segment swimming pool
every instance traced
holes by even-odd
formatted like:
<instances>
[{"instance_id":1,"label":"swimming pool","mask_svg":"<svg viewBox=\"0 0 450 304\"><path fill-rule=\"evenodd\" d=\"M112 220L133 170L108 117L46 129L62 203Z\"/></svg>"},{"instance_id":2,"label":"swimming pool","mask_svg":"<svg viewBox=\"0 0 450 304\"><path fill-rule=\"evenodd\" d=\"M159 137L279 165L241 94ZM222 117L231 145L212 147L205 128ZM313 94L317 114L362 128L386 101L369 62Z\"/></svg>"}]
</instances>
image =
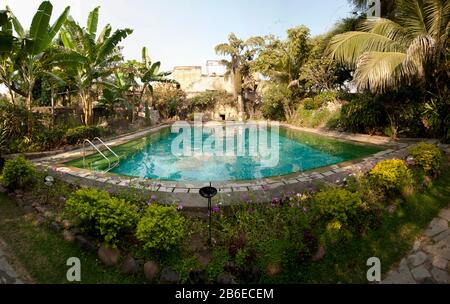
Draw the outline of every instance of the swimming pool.
<instances>
[{"instance_id":1,"label":"swimming pool","mask_svg":"<svg viewBox=\"0 0 450 304\"><path fill-rule=\"evenodd\" d=\"M255 142L252 142L250 130L244 130L241 143L238 136L223 134L222 146L226 149L225 153L216 153L221 146L219 141L211 143L211 132L193 126L188 134L191 141L183 143L191 149L191 154L181 155L174 152L174 143L179 141L180 133L173 133L169 127L143 138L112 148L121 158L120 164L109 172L127 176L168 181L197 182L242 181L281 176L316 169L367 156L382 151L383 147L359 144L281 127L276 129L270 128L258 133L258 142L259 148L254 148ZM86 164L95 169L101 169L105 166L105 162L97 153L86 158ZM66 164L82 168L84 163L79 159ZM263 149L260 142L264 142ZM258 152L251 153L252 149ZM272 160L266 161L275 155Z\"/></svg>"}]
</instances>

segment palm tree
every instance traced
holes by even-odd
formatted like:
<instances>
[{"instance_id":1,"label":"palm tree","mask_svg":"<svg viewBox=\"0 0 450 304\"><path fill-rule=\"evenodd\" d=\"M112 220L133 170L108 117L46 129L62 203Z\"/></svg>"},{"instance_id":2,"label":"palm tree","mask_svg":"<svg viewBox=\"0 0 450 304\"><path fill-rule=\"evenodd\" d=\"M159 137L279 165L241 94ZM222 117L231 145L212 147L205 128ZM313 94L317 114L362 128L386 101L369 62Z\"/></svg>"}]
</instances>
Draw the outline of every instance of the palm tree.
<instances>
[{"instance_id":1,"label":"palm tree","mask_svg":"<svg viewBox=\"0 0 450 304\"><path fill-rule=\"evenodd\" d=\"M368 89L376 93L396 89L405 84L419 83L426 90L433 92L443 101L449 93L448 87L449 79L449 57L450 1L444 0L402 0L397 2L398 11L397 15L398 23L388 19L370 20L366 21L361 31L353 31L334 36L329 45L329 56L339 62L356 69L354 76L354 81L360 90Z\"/></svg>"},{"instance_id":2,"label":"palm tree","mask_svg":"<svg viewBox=\"0 0 450 304\"><path fill-rule=\"evenodd\" d=\"M143 83L140 96L141 96L141 101L144 97L145 117L147 123L150 123L150 116L149 105L148 101L144 96L146 92L150 93L151 102L153 102L153 83L172 83L178 85L180 84L172 79L168 79L167 76L171 75L171 72L159 72L161 63L159 62L152 63L148 54L148 50L145 46L142 50L142 62L139 69L140 75L140 81Z\"/></svg>"},{"instance_id":3,"label":"palm tree","mask_svg":"<svg viewBox=\"0 0 450 304\"><path fill-rule=\"evenodd\" d=\"M97 36L97 32L99 13L99 7L96 7L89 15L86 28L83 28L70 17L66 22L60 36L62 44L65 47L60 49L61 52L58 63L66 65L67 70L72 72L75 79L79 97L82 103L84 115L84 123L87 125L92 124L93 102L95 98L94 89L97 85L102 85L103 81L117 70L119 64L123 59L118 46L120 42L133 32L131 29L120 29L111 34L112 30L110 24L106 25L102 32Z\"/></svg>"},{"instance_id":4,"label":"palm tree","mask_svg":"<svg viewBox=\"0 0 450 304\"><path fill-rule=\"evenodd\" d=\"M261 37L252 37L245 41L240 39L233 33L231 33L228 38L228 43L223 43L216 46L215 51L218 55L229 56L231 60L223 60L220 62L227 67L227 72L226 76L231 76L234 87L233 97L238 100L238 104L240 115L241 117L245 111L242 93L242 87L246 80L248 80L251 74L250 71L250 62L253 60L259 49L264 43L264 39Z\"/></svg>"}]
</instances>

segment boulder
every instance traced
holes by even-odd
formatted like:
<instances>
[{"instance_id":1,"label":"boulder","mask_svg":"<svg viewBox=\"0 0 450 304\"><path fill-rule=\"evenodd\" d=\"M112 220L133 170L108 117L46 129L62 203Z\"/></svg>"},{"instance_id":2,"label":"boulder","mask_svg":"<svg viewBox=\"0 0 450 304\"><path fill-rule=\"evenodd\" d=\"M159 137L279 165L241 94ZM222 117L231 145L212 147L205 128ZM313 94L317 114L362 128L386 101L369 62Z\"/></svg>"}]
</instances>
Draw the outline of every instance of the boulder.
<instances>
[{"instance_id":1,"label":"boulder","mask_svg":"<svg viewBox=\"0 0 450 304\"><path fill-rule=\"evenodd\" d=\"M70 242L74 242L75 238L75 237L70 231L64 230L63 233L63 237L65 241Z\"/></svg>"},{"instance_id":2,"label":"boulder","mask_svg":"<svg viewBox=\"0 0 450 304\"><path fill-rule=\"evenodd\" d=\"M217 278L216 281L218 284L228 285L231 284L235 284L235 278L231 274L224 272L222 273L220 273Z\"/></svg>"},{"instance_id":3,"label":"boulder","mask_svg":"<svg viewBox=\"0 0 450 304\"><path fill-rule=\"evenodd\" d=\"M80 235L77 235L75 238L75 243L83 249L83 250L88 251L95 252L96 248L96 247L93 242L92 242L88 240L84 237Z\"/></svg>"},{"instance_id":4,"label":"boulder","mask_svg":"<svg viewBox=\"0 0 450 304\"><path fill-rule=\"evenodd\" d=\"M120 251L116 248L110 247L105 245L101 245L97 252L100 260L104 265L108 266L112 266L117 265L118 262L120 257Z\"/></svg>"},{"instance_id":5,"label":"boulder","mask_svg":"<svg viewBox=\"0 0 450 304\"><path fill-rule=\"evenodd\" d=\"M278 263L269 263L267 266L266 272L268 276L272 277L277 275L281 273L282 272L282 268L280 264Z\"/></svg>"},{"instance_id":6,"label":"boulder","mask_svg":"<svg viewBox=\"0 0 450 304\"><path fill-rule=\"evenodd\" d=\"M158 264L155 262L151 261L144 263L144 274L147 279L147 280L152 281L155 279L158 272Z\"/></svg>"},{"instance_id":7,"label":"boulder","mask_svg":"<svg viewBox=\"0 0 450 304\"><path fill-rule=\"evenodd\" d=\"M315 254L313 255L312 260L315 262L322 260L326 253L325 248L322 246L320 246Z\"/></svg>"},{"instance_id":8,"label":"boulder","mask_svg":"<svg viewBox=\"0 0 450 304\"><path fill-rule=\"evenodd\" d=\"M198 269L190 271L189 276L191 283L196 284L205 284L207 280L207 275L206 270L202 269Z\"/></svg>"},{"instance_id":9,"label":"boulder","mask_svg":"<svg viewBox=\"0 0 450 304\"><path fill-rule=\"evenodd\" d=\"M120 267L120 271L124 274L129 275L135 274L137 270L137 264L134 258L132 257L128 257L121 263Z\"/></svg>"},{"instance_id":10,"label":"boulder","mask_svg":"<svg viewBox=\"0 0 450 304\"><path fill-rule=\"evenodd\" d=\"M160 277L160 283L167 284L176 284L179 282L180 278L179 274L174 271L170 268L169 267L165 267L162 271Z\"/></svg>"}]
</instances>

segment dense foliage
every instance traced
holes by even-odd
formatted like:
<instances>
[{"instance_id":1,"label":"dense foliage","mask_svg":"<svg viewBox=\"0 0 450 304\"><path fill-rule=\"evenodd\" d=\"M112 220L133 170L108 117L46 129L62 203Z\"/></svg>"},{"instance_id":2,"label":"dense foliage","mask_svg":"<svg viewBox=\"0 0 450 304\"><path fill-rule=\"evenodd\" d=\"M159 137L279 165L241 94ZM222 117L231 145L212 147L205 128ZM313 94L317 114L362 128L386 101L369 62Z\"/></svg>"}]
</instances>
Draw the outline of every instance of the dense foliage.
<instances>
[{"instance_id":1,"label":"dense foliage","mask_svg":"<svg viewBox=\"0 0 450 304\"><path fill-rule=\"evenodd\" d=\"M109 244L116 245L122 232L132 231L136 224L138 219L138 214L135 206L124 200L112 197L106 192L93 189L81 189L72 194L66 203L67 212L73 216L79 223L83 227L99 235L100 238Z\"/></svg>"},{"instance_id":2,"label":"dense foliage","mask_svg":"<svg viewBox=\"0 0 450 304\"><path fill-rule=\"evenodd\" d=\"M20 189L29 186L33 181L35 170L33 166L23 157L19 156L14 159L6 161L3 171L1 180L3 185L9 188L14 189Z\"/></svg>"},{"instance_id":3,"label":"dense foliage","mask_svg":"<svg viewBox=\"0 0 450 304\"><path fill-rule=\"evenodd\" d=\"M413 164L421 168L427 173L438 173L444 159L443 152L439 148L434 145L422 142L415 146L410 149L409 153L413 160Z\"/></svg>"},{"instance_id":4,"label":"dense foliage","mask_svg":"<svg viewBox=\"0 0 450 304\"><path fill-rule=\"evenodd\" d=\"M162 251L171 249L181 243L181 241L185 235L184 218L177 211L175 207L165 206L154 204L152 204L146 208L142 217L137 225L136 234L136 238L142 243L145 250L151 250Z\"/></svg>"}]
</instances>

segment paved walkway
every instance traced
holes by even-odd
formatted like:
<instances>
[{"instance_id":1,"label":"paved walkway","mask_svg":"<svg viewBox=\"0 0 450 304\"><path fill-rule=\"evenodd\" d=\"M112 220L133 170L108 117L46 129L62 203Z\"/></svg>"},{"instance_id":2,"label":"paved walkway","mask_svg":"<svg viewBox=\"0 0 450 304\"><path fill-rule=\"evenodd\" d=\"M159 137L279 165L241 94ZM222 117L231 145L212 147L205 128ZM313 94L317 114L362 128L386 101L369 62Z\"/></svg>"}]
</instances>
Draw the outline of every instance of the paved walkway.
<instances>
[{"instance_id":1,"label":"paved walkway","mask_svg":"<svg viewBox=\"0 0 450 304\"><path fill-rule=\"evenodd\" d=\"M450 206L440 212L438 217L432 220L423 236L416 241L413 248L407 257L402 260L397 268L389 272L382 283L387 284L408 284L425 283L450 284L450 230L449 226L450 218Z\"/></svg>"},{"instance_id":2,"label":"paved walkway","mask_svg":"<svg viewBox=\"0 0 450 304\"><path fill-rule=\"evenodd\" d=\"M7 256L3 247L4 243L0 240L0 285L3 284L23 284L23 283L21 279L19 279L19 275L13 267L7 260Z\"/></svg>"}]
</instances>

